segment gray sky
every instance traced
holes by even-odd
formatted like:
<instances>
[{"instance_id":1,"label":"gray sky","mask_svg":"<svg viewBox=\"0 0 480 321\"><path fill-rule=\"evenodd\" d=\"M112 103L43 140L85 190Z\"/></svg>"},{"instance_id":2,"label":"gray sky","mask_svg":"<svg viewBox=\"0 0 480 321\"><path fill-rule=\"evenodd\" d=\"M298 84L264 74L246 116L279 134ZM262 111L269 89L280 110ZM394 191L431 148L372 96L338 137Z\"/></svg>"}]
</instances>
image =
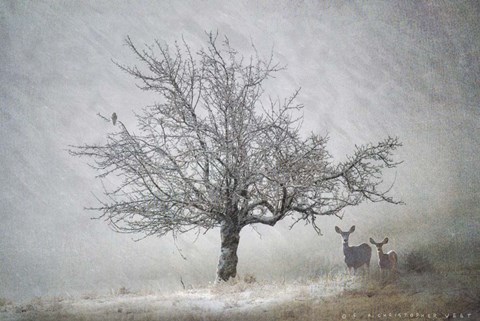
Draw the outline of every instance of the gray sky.
<instances>
[{"instance_id":1,"label":"gray sky","mask_svg":"<svg viewBox=\"0 0 480 321\"><path fill-rule=\"evenodd\" d=\"M301 86L299 101L305 105L304 132L313 131L330 135L329 149L338 162L358 144L380 141L388 135L399 136L404 145L397 155L404 162L397 171L386 175L386 183L396 182L392 193L408 205L366 204L346 211L344 221L326 217L322 224L324 236L318 237L307 227L299 226L288 232L286 223L274 228L259 227L262 239L252 230L242 232L239 273L252 273L265 278L274 278L302 267L314 265L308 258L341 261L339 237L332 231L335 223L344 228L357 224L356 242L367 241L366 236L389 233L392 245L405 249L419 240L428 244L430 239L418 236L444 233L449 237L478 237L480 118L480 9L477 1L345 1L235 1L140 1L104 2L1 1L0 6L0 216L0 296L21 299L37 296L101 290L125 285L131 287L174 288L179 286L179 275L196 284L213 280L219 245L217 231L212 231L193 244L189 237L178 241L187 261L181 258L171 240L151 239L134 243L130 236L114 234L103 222L89 220L95 213L83 211L83 207L96 204L91 192L101 193L101 184L93 178L95 174L83 161L71 158L65 150L69 144L101 142L110 128L96 114L110 115L114 110L122 120L134 128L133 111L156 100L135 87L135 83L112 63L112 59L127 64L135 63L134 57L122 43L128 34L136 44L152 43L154 39L169 43L182 37L196 49L204 44L206 31L217 31L228 36L236 49L249 55L251 41L265 57L272 51L276 59L289 67L266 85L270 92L284 96ZM280 269L272 266L276 262L291 262ZM259 269L271 263L272 269Z\"/></svg>"}]
</instances>

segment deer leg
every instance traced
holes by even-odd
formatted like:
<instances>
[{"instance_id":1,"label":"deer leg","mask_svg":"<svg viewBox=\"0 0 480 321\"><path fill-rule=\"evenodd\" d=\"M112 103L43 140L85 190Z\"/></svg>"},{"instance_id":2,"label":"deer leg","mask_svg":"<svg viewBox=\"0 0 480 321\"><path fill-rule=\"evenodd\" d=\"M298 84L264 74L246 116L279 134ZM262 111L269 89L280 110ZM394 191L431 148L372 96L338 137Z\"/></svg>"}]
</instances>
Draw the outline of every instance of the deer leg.
<instances>
[{"instance_id":1,"label":"deer leg","mask_svg":"<svg viewBox=\"0 0 480 321\"><path fill-rule=\"evenodd\" d=\"M347 271L348 275L351 275L352 273L352 268L351 267L347 267Z\"/></svg>"},{"instance_id":2,"label":"deer leg","mask_svg":"<svg viewBox=\"0 0 480 321\"><path fill-rule=\"evenodd\" d=\"M388 269L382 269L383 273L383 278L384 280L388 280L390 276L390 271L392 270Z\"/></svg>"}]
</instances>

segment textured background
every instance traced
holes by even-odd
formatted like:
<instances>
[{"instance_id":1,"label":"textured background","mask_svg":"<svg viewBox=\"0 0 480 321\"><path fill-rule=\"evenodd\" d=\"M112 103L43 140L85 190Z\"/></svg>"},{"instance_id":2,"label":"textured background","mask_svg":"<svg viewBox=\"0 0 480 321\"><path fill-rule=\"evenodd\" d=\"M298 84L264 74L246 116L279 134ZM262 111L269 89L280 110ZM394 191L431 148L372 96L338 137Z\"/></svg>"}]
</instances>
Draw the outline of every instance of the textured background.
<instances>
[{"instance_id":1,"label":"textured background","mask_svg":"<svg viewBox=\"0 0 480 321\"><path fill-rule=\"evenodd\" d=\"M251 273L264 281L311 276L321 267L332 266L342 261L340 237L332 230L335 223L345 229L356 223L358 231L350 237L353 244L389 235L391 245L402 253L414 248L428 248L439 242L479 244L480 130L480 8L477 1L345 1L186 1L1 1L0 8L0 296L18 300L34 297L109 291L124 286L134 289L172 290L181 288L180 278L194 285L206 284L214 279L219 243L218 231L212 231L195 241L192 235L179 238L176 249L171 238L152 238L133 243L130 235L114 234L104 222L89 219L96 213L84 211L82 207L96 204L92 193L101 193L101 185L94 173L82 160L71 158L66 151L68 145L103 141L111 126L97 117L97 112L109 116L114 110L129 127L134 129L133 112L156 98L137 89L133 80L119 70L110 60L134 64L134 57L122 43L128 34L137 44L152 43L154 39L169 43L182 37L196 49L206 40L205 31L216 30L228 36L236 49L248 55L252 41L265 57L272 51L277 60L289 67L266 85L270 93L285 96L298 87L302 88L299 99L305 106L304 132L313 131L330 135L329 149L337 161L353 150L355 144L379 141L388 135L399 136L405 146L397 154L404 162L397 171L386 174L386 183L396 182L392 194L406 202L405 206L366 204L346 210L344 221L327 217L320 222L324 236L318 236L307 226L299 225L288 232L288 220L273 228L258 226L261 237L251 229L242 230L239 270L240 274ZM455 257L445 254L443 260L479 260L474 254ZM188 260L181 259L179 249Z\"/></svg>"}]
</instances>

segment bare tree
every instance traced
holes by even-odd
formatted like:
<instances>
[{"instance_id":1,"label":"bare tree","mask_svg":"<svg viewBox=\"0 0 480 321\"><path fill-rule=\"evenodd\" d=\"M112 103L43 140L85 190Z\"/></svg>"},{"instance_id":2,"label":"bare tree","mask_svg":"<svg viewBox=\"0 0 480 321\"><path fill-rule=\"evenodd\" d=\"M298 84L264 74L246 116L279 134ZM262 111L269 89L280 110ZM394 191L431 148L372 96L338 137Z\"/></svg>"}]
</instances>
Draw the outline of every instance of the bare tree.
<instances>
[{"instance_id":1,"label":"bare tree","mask_svg":"<svg viewBox=\"0 0 480 321\"><path fill-rule=\"evenodd\" d=\"M293 216L294 222L307 221L319 232L316 220L321 215L338 215L345 207L357 205L364 201L399 203L387 195L389 189L381 190L382 169L396 167L399 163L392 159L393 151L402 144L397 139L389 137L380 143L357 146L352 156L347 157L345 161L335 164L326 149L327 138L314 134L304 138L300 132L301 118L293 116L302 106L296 103L297 91L284 100L267 98L263 100L264 88L261 84L282 68L271 59L263 60L256 53L248 58L242 57L231 47L227 38L219 43L215 34L209 34L206 48L194 54L184 40L171 48L156 41L154 45L139 48L128 37L125 42L141 63L142 67L117 65L140 82L141 89L158 93L161 101L145 108L137 116L139 133L130 132L121 121L117 121L119 131L109 134L107 143L100 145L71 146L70 153L75 156L86 156L102 178L115 173L122 178L122 183L114 189L105 191L106 198L97 208L116 231L161 236L171 232L175 235L195 229L204 230L220 227L221 249L217 272L217 280L226 280L236 276L237 254L241 229L248 225L261 223L272 226L287 216Z\"/></svg>"}]
</instances>

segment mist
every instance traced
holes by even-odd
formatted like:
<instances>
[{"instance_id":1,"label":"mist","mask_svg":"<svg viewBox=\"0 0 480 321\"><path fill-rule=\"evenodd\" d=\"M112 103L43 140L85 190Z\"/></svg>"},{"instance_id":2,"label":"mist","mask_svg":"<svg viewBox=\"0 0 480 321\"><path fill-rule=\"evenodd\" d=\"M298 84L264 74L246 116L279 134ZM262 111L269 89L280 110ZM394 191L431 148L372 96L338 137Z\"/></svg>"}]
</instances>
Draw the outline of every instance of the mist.
<instances>
[{"instance_id":1,"label":"mist","mask_svg":"<svg viewBox=\"0 0 480 321\"><path fill-rule=\"evenodd\" d=\"M68 146L105 141L112 127L96 115L116 113L129 129L136 130L134 113L158 98L136 88L134 79L121 71L112 61L130 65L138 63L123 42L128 34L136 44L151 44L155 39L168 44L183 38L196 50L205 44L206 32L213 31L228 36L233 48L248 56L252 42L263 57L271 55L287 68L267 83L267 93L284 97L301 87L298 101L304 104L302 131L306 134L313 131L330 137L328 148L337 163L353 152L355 145L379 141L388 136L398 136L403 144L395 159L404 161L396 170L385 173L385 186L394 185L390 193L406 205L364 203L358 207L345 209L342 220L336 217L323 217L317 220L323 235L300 223L290 229L291 219L286 219L273 227L257 226L242 230L239 251L239 274L251 274L262 280L296 279L315 275L320 267L342 269L341 237L333 231L336 224L345 230L355 224L357 230L351 237L352 245L389 236L391 246L404 253L414 249L428 250L435 244L448 244L449 250L437 255L437 262L478 263L478 255L454 256L465 242L473 248L479 244L480 166L478 160L480 149L480 7L476 1L435 2L287 1L238 1L234 4L223 1L102 2L1 1L0 6L0 218L0 296L19 301L39 296L77 295L121 288L172 291L183 288L180 280L194 287L207 285L214 280L219 250L219 231L173 237L139 239L141 235L116 234L101 220L91 220L99 214L83 208L98 205L95 195L102 195L102 184L84 160L73 158L67 152Z\"/></svg>"}]
</instances>

